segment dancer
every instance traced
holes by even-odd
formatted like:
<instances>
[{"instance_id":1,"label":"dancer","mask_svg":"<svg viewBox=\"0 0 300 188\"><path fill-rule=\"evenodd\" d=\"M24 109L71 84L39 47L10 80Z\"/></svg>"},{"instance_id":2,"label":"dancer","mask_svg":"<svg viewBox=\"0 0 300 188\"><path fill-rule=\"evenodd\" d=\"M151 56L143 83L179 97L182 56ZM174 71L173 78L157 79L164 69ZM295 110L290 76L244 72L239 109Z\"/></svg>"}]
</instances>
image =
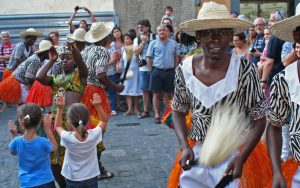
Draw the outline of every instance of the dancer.
<instances>
[{"instance_id":1,"label":"dancer","mask_svg":"<svg viewBox=\"0 0 300 188\"><path fill-rule=\"evenodd\" d=\"M197 19L188 21L181 24L183 32L196 32L196 39L200 39L203 52L188 58L176 69L175 86L174 98L172 104L174 124L177 136L180 144L181 154L179 162L183 171L180 175L179 183L180 187L214 187L223 176L231 174L234 181L229 184L229 187L238 187L236 178L241 177L243 167L248 157L258 142L264 130L265 123L264 110L266 107L266 102L262 90L259 85L258 75L254 66L239 56L227 54L234 33L240 33L248 28L252 25L249 21L231 18L226 6L212 2L203 3L203 5L199 12ZM187 161L191 162L198 157L202 143L205 139L207 130L210 124L212 113L216 105L221 104L223 100L229 103L236 103L248 111L253 123L253 127L243 148L238 153L238 155L232 156L219 165L209 168L199 165L191 167ZM191 108L192 116L192 127L187 131L186 126L185 116Z\"/></svg>"}]
</instances>

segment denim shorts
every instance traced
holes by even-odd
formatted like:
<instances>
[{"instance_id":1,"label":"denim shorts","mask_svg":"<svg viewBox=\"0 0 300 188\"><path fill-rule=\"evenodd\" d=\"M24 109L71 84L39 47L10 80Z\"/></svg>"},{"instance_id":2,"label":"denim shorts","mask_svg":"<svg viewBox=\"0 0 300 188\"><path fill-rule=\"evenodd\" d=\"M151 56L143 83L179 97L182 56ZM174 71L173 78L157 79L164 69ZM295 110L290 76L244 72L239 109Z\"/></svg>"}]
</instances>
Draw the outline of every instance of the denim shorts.
<instances>
[{"instance_id":1,"label":"denim shorts","mask_svg":"<svg viewBox=\"0 0 300 188\"><path fill-rule=\"evenodd\" d=\"M150 81L150 75L149 71L140 71L139 76L140 74L139 86L140 84L140 90L145 91L149 91Z\"/></svg>"},{"instance_id":2,"label":"denim shorts","mask_svg":"<svg viewBox=\"0 0 300 188\"><path fill-rule=\"evenodd\" d=\"M89 179L81 181L73 181L66 179L66 188L98 188L98 178L96 175L96 177Z\"/></svg>"}]
</instances>

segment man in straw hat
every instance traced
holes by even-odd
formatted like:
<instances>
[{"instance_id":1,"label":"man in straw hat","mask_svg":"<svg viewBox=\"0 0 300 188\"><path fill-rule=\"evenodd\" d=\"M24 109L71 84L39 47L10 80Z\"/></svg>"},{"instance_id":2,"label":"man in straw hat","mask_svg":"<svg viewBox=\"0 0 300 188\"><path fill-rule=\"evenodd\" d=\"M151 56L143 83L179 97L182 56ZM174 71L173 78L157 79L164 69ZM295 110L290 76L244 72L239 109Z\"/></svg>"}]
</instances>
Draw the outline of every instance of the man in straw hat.
<instances>
[{"instance_id":1,"label":"man in straw hat","mask_svg":"<svg viewBox=\"0 0 300 188\"><path fill-rule=\"evenodd\" d=\"M273 187L283 188L286 187L294 187L292 188L300 187L300 171L299 167L300 155L299 151L300 147L299 133L300 113L299 83L300 75L300 20L300 4L298 4L296 8L296 15L274 24L271 28L271 33L280 39L291 42L294 41L294 49L298 60L295 61L274 77L271 84L271 96L269 110L267 118L270 122L267 131L267 137L268 145L273 166ZM280 155L282 140L281 131L282 133L282 127L290 118L289 137L289 143L292 153L292 158L286 161L281 169L281 160Z\"/></svg>"},{"instance_id":2,"label":"man in straw hat","mask_svg":"<svg viewBox=\"0 0 300 188\"><path fill-rule=\"evenodd\" d=\"M39 32L37 32L34 28L30 28L26 30L21 32L20 35L21 38L25 41L17 44L16 45L10 57L8 65L3 74L3 79L4 79L10 75L11 75L14 70L18 67L18 65L24 61L35 52L33 46L38 36L39 37L43 34Z\"/></svg>"},{"instance_id":3,"label":"man in straw hat","mask_svg":"<svg viewBox=\"0 0 300 188\"><path fill-rule=\"evenodd\" d=\"M253 24L244 20L232 18L229 13L225 5L214 3L216 2L205 2L200 10L197 19L195 19L184 22L180 25L183 31L195 35L197 39L201 41L201 46L204 52L187 58L176 70L174 98L172 104L174 126L180 145L181 151L177 158L179 161L175 163L168 182L169 187L187 187L215 187L222 178L224 174L231 175L233 179L241 177L243 166L251 152L259 141L265 126L265 119L264 110L266 107L266 101L259 83L257 72L255 66L239 56L228 54L228 50L234 34L240 33L244 31ZM208 126L209 128L214 108L223 101L227 101L230 104L237 103L250 114L253 123L253 127L243 148L239 151L237 155L233 155L222 163L212 167L206 167L201 165L191 166L194 160L199 157L199 153L202 144L206 137ZM192 124L190 129L186 131L186 125L185 116L191 108L192 114ZM237 181L229 183L229 187L237 187ZM176 171L179 163L181 168ZM180 174L179 182L176 176Z\"/></svg>"},{"instance_id":4,"label":"man in straw hat","mask_svg":"<svg viewBox=\"0 0 300 188\"><path fill-rule=\"evenodd\" d=\"M83 96L81 102L85 104L89 108L93 121L95 127L100 120L97 118L99 117L91 102L93 98L94 93L100 94L102 107L109 118L111 113L111 108L109 102L105 89L105 87L109 87L114 89L115 91L120 92L124 89L124 86L120 84L116 84L109 79L106 73L108 69L109 55L108 51L105 49L109 47L111 40L109 35L114 27L114 22L96 22L91 25L90 30L86 34L84 38L88 42L92 43L92 45L88 46L81 52L83 59L86 64L88 68L89 74L87 80L87 85ZM102 151L98 152L100 171L102 172L98 179L113 177L113 173L106 171L103 166L101 166L100 158L101 156L101 152Z\"/></svg>"},{"instance_id":5,"label":"man in straw hat","mask_svg":"<svg viewBox=\"0 0 300 188\"><path fill-rule=\"evenodd\" d=\"M0 85L1 90L0 97L3 101L12 103L16 104L23 103L25 102L29 91L29 87L33 84L37 70L42 66L43 61L49 58L48 54L49 50L52 45L52 43L51 42L46 40L42 40L39 45L39 50L37 51L31 56L20 64L14 71L11 76L7 77Z\"/></svg>"}]
</instances>

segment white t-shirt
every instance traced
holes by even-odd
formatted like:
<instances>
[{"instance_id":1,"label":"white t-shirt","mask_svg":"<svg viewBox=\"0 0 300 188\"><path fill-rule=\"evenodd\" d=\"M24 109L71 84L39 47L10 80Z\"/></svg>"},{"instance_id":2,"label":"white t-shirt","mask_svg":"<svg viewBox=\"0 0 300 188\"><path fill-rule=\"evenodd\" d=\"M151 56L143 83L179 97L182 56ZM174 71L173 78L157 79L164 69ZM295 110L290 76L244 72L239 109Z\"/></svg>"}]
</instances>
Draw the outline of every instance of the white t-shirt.
<instances>
[{"instance_id":1,"label":"white t-shirt","mask_svg":"<svg viewBox=\"0 0 300 188\"><path fill-rule=\"evenodd\" d=\"M71 131L62 131L60 142L62 147L63 145L66 149L65 156L62 168L61 174L69 180L74 181L81 181L89 179L98 176L100 173L98 163L96 146L102 139L102 130L99 126L95 128L87 131L88 135L87 139L83 142L81 142L75 138L75 132Z\"/></svg>"}]
</instances>

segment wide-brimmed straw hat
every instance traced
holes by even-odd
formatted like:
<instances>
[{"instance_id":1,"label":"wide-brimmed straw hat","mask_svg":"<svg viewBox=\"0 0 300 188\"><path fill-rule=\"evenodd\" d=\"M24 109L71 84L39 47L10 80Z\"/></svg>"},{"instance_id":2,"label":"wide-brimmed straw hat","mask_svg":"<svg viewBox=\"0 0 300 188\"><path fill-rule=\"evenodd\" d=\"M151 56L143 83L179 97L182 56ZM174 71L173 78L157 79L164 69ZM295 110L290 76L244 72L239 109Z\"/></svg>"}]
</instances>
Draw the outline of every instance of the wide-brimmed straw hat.
<instances>
[{"instance_id":1,"label":"wide-brimmed straw hat","mask_svg":"<svg viewBox=\"0 0 300 188\"><path fill-rule=\"evenodd\" d=\"M233 29L235 35L236 34L243 32L253 25L250 21L240 19L231 17L229 12L225 5L216 3L211 1L212 2L205 2L202 7L199 11L197 18L198 19L194 19L186 21L180 24L181 29L185 32L189 34L194 36L195 35L195 31L201 30L216 29L225 28L229 28Z\"/></svg>"},{"instance_id":2,"label":"wide-brimmed straw hat","mask_svg":"<svg viewBox=\"0 0 300 188\"><path fill-rule=\"evenodd\" d=\"M84 38L87 32L86 31L84 28L80 28L76 29L73 33L74 34L69 34L68 33L67 38L71 39L75 41L83 42L87 42L86 41Z\"/></svg>"},{"instance_id":3,"label":"wide-brimmed straw hat","mask_svg":"<svg viewBox=\"0 0 300 188\"><path fill-rule=\"evenodd\" d=\"M94 22L91 26L90 30L87 32L84 38L87 42L93 43L97 42L101 40L110 34L115 24L113 23L115 22Z\"/></svg>"},{"instance_id":4,"label":"wide-brimmed straw hat","mask_svg":"<svg viewBox=\"0 0 300 188\"><path fill-rule=\"evenodd\" d=\"M296 12L295 16L285 19L274 24L271 28L271 33L277 37L285 41L288 41L293 42L294 40L293 36L293 32L296 28L296 27L300 26L300 3L299 3L296 8Z\"/></svg>"},{"instance_id":5,"label":"wide-brimmed straw hat","mask_svg":"<svg viewBox=\"0 0 300 188\"><path fill-rule=\"evenodd\" d=\"M39 44L39 50L34 53L37 54L38 54L48 50L52 47L52 43L50 41L46 40L42 40Z\"/></svg>"},{"instance_id":6,"label":"wide-brimmed straw hat","mask_svg":"<svg viewBox=\"0 0 300 188\"><path fill-rule=\"evenodd\" d=\"M20 38L25 38L27 36L34 36L38 37L42 36L42 33L37 31L33 28L28 28L30 29L25 30L20 33Z\"/></svg>"}]
</instances>

